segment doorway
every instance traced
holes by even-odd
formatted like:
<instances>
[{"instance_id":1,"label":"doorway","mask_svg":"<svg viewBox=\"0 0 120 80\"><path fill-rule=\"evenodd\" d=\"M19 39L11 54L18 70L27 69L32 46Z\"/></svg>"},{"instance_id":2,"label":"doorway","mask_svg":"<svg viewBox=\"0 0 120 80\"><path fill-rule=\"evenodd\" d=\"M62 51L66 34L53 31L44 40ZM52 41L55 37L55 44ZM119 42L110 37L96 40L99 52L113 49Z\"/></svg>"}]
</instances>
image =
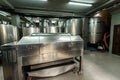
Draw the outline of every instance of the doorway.
<instances>
[{"instance_id":1,"label":"doorway","mask_svg":"<svg viewBox=\"0 0 120 80\"><path fill-rule=\"evenodd\" d=\"M119 25L115 25L114 28L113 43L113 45L112 52L113 54L120 55L120 23Z\"/></svg>"}]
</instances>

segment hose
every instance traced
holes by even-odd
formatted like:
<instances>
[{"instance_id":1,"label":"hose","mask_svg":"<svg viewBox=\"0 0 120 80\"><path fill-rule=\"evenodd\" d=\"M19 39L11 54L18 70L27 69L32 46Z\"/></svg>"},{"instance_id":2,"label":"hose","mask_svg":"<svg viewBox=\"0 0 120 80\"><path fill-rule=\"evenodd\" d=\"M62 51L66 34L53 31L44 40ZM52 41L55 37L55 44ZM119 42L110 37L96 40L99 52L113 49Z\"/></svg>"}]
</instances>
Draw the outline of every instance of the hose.
<instances>
[{"instance_id":1,"label":"hose","mask_svg":"<svg viewBox=\"0 0 120 80\"><path fill-rule=\"evenodd\" d=\"M107 40L108 37L109 39L110 35L108 32L104 34L104 36L103 40L106 48L108 49L109 47Z\"/></svg>"}]
</instances>

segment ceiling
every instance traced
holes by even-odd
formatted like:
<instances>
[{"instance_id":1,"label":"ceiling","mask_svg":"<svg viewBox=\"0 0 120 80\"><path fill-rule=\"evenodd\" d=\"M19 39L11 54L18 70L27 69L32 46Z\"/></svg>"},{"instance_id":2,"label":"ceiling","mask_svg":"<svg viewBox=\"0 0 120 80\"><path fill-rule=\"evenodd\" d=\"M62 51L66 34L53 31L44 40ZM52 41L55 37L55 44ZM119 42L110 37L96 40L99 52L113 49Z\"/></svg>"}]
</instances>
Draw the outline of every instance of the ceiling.
<instances>
[{"instance_id":1,"label":"ceiling","mask_svg":"<svg viewBox=\"0 0 120 80\"><path fill-rule=\"evenodd\" d=\"M9 9L9 11L11 10L17 13L28 15L50 15L65 16L82 16L90 14L98 10L99 9L101 9L107 7L111 5L113 5L113 3L115 3L120 2L120 0L0 0L0 5L1 5L0 7L3 8ZM69 2L72 1L76 2L92 4L92 6L86 6L76 5L68 4L68 2Z\"/></svg>"}]
</instances>

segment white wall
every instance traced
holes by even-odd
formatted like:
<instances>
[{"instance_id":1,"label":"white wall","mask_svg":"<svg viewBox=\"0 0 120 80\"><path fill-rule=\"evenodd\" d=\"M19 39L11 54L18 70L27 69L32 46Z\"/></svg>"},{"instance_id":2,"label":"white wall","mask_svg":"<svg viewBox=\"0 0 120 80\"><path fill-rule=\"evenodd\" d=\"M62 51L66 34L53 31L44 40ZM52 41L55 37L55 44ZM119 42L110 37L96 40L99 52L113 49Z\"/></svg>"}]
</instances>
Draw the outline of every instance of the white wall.
<instances>
[{"instance_id":1,"label":"white wall","mask_svg":"<svg viewBox=\"0 0 120 80\"><path fill-rule=\"evenodd\" d=\"M111 13L112 16L111 23L110 36L110 42L109 45L110 43L109 49L109 53L112 53L112 49L113 39L114 27L114 25L120 24L120 10L118 10Z\"/></svg>"}]
</instances>

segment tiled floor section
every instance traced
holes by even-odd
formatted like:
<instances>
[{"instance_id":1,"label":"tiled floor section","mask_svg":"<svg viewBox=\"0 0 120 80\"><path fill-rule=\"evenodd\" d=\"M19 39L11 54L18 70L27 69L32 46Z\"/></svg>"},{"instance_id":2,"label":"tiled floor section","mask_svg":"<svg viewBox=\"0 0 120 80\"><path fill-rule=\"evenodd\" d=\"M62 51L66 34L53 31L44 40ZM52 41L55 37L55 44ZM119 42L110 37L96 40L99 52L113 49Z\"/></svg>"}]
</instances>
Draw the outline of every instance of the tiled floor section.
<instances>
[{"instance_id":1,"label":"tiled floor section","mask_svg":"<svg viewBox=\"0 0 120 80\"><path fill-rule=\"evenodd\" d=\"M81 75L73 74L73 72L70 72L56 77L44 79L38 79L41 80L120 80L120 56L118 56L106 53L101 52L85 51L85 53L83 57L83 71ZM2 67L0 67L0 80L3 80L2 73Z\"/></svg>"}]
</instances>

